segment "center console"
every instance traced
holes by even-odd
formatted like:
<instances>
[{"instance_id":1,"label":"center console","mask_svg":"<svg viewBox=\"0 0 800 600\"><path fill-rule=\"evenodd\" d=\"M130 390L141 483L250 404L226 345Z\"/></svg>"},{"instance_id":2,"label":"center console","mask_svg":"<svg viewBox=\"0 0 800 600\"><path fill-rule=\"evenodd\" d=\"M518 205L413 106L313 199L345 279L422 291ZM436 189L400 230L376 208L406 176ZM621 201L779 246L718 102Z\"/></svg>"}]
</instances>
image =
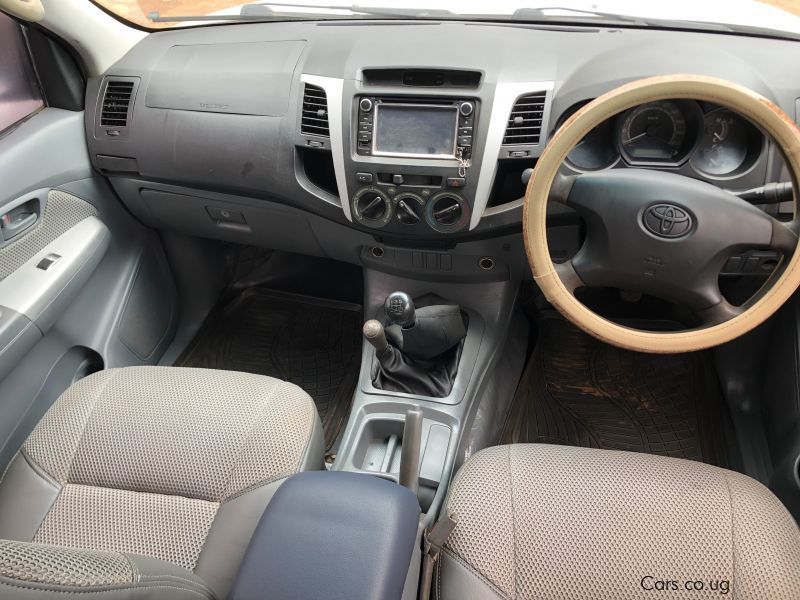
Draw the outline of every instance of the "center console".
<instances>
[{"instance_id":1,"label":"center console","mask_svg":"<svg viewBox=\"0 0 800 600\"><path fill-rule=\"evenodd\" d=\"M476 98L414 95L359 95L354 96L351 142L354 149L348 171L354 191L350 199L350 209L354 220L364 226L397 234L422 235L460 231L468 227L473 206L476 183L470 172L480 104Z\"/></svg>"}]
</instances>

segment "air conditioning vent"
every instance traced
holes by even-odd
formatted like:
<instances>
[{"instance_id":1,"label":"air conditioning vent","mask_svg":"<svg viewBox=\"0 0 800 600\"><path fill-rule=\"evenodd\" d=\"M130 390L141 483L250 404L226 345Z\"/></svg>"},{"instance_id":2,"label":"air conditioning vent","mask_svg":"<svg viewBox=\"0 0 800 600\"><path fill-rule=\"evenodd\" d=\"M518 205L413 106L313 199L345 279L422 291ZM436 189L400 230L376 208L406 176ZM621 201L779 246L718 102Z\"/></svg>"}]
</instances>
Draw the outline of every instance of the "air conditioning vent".
<instances>
[{"instance_id":1,"label":"air conditioning vent","mask_svg":"<svg viewBox=\"0 0 800 600\"><path fill-rule=\"evenodd\" d=\"M108 127L126 127L133 97L134 87L134 81L107 80L101 111L101 125Z\"/></svg>"},{"instance_id":2,"label":"air conditioning vent","mask_svg":"<svg viewBox=\"0 0 800 600\"><path fill-rule=\"evenodd\" d=\"M330 137L329 129L327 100L325 91L320 87L308 84L305 84L303 99L301 126L301 133L316 135L324 137Z\"/></svg>"},{"instance_id":3,"label":"air conditioning vent","mask_svg":"<svg viewBox=\"0 0 800 600\"><path fill-rule=\"evenodd\" d=\"M546 92L539 92L526 95L518 98L511 112L503 141L503 145L515 145L538 144L540 139Z\"/></svg>"}]
</instances>

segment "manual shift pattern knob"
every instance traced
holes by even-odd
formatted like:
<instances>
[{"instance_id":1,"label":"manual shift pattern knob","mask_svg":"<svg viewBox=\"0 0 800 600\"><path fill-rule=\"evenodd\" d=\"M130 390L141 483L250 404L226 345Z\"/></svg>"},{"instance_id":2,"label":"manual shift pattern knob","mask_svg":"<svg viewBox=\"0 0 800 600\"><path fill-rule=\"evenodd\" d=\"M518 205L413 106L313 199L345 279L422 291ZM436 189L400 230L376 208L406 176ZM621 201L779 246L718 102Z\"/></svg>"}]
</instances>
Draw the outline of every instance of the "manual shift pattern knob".
<instances>
[{"instance_id":1,"label":"manual shift pattern knob","mask_svg":"<svg viewBox=\"0 0 800 600\"><path fill-rule=\"evenodd\" d=\"M413 301L407 293L397 291L391 294L386 298L384 309L387 316L391 322L404 328L412 327L416 321L416 311Z\"/></svg>"}]
</instances>

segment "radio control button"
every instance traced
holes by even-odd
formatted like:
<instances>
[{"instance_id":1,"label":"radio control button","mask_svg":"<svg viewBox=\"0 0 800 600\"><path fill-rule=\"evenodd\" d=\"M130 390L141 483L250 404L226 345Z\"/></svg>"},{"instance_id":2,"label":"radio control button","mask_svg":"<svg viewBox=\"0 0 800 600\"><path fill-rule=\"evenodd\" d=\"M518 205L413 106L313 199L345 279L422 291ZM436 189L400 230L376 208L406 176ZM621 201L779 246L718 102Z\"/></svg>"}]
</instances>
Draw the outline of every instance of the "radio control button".
<instances>
[{"instance_id":1,"label":"radio control button","mask_svg":"<svg viewBox=\"0 0 800 600\"><path fill-rule=\"evenodd\" d=\"M460 146L471 146L472 142L472 136L459 136L457 139L457 144Z\"/></svg>"},{"instance_id":2,"label":"radio control button","mask_svg":"<svg viewBox=\"0 0 800 600\"><path fill-rule=\"evenodd\" d=\"M371 99L367 98L362 98L359 103L359 108L364 112L369 112L371 111L373 107L373 103Z\"/></svg>"},{"instance_id":3,"label":"radio control button","mask_svg":"<svg viewBox=\"0 0 800 600\"><path fill-rule=\"evenodd\" d=\"M458 135L461 136L471 136L473 132L473 128L471 127L467 127L463 126L458 129Z\"/></svg>"},{"instance_id":4,"label":"radio control button","mask_svg":"<svg viewBox=\"0 0 800 600\"><path fill-rule=\"evenodd\" d=\"M459 112L464 116L468 116L472 114L474 110L474 105L470 102L463 102L459 107Z\"/></svg>"},{"instance_id":5,"label":"radio control button","mask_svg":"<svg viewBox=\"0 0 800 600\"><path fill-rule=\"evenodd\" d=\"M361 141L371 141L372 137L372 136L371 132L359 132L358 135L358 140Z\"/></svg>"},{"instance_id":6,"label":"radio control button","mask_svg":"<svg viewBox=\"0 0 800 600\"><path fill-rule=\"evenodd\" d=\"M362 132L372 132L372 125L371 121L366 123L360 123L359 126L359 131Z\"/></svg>"},{"instance_id":7,"label":"radio control button","mask_svg":"<svg viewBox=\"0 0 800 600\"><path fill-rule=\"evenodd\" d=\"M456 188L462 188L465 186L466 182L465 178L457 177L453 177L451 178L447 178L446 183L447 187Z\"/></svg>"}]
</instances>

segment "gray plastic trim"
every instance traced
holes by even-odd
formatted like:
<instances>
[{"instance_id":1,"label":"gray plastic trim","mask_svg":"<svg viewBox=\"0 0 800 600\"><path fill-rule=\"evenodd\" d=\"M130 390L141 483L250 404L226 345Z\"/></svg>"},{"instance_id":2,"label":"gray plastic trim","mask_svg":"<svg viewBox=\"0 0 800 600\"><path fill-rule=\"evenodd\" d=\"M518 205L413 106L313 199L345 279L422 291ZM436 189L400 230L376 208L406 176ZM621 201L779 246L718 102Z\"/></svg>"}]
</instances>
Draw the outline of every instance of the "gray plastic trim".
<instances>
[{"instance_id":1,"label":"gray plastic trim","mask_svg":"<svg viewBox=\"0 0 800 600\"><path fill-rule=\"evenodd\" d=\"M301 74L301 81L321 88L325 91L327 99L331 151L334 165L334 171L342 209L347 219L352 221L347 184L344 156L343 108L343 94L344 80L339 78L325 77L306 74Z\"/></svg>"},{"instance_id":2,"label":"gray plastic trim","mask_svg":"<svg viewBox=\"0 0 800 600\"><path fill-rule=\"evenodd\" d=\"M78 281L85 281L104 255L110 243L110 233L106 226L96 217L88 217L57 238L10 275L0 282L0 304L25 316L36 323L44 330L56 319L55 310L51 310L58 299L60 306L79 291ZM61 258L46 270L37 267L38 263L49 254L58 254ZM61 295L71 287L68 299Z\"/></svg>"},{"instance_id":3,"label":"gray plastic trim","mask_svg":"<svg viewBox=\"0 0 800 600\"><path fill-rule=\"evenodd\" d=\"M545 104L542 117L541 132L538 146L543 146L546 140L549 124L550 104L552 99L553 81L533 82L507 82L501 81L496 85L494 99L492 105L489 124L470 223L469 230L475 229L478 225L485 212L498 166L502 142L514 104L520 96L537 92L546 92Z\"/></svg>"}]
</instances>

